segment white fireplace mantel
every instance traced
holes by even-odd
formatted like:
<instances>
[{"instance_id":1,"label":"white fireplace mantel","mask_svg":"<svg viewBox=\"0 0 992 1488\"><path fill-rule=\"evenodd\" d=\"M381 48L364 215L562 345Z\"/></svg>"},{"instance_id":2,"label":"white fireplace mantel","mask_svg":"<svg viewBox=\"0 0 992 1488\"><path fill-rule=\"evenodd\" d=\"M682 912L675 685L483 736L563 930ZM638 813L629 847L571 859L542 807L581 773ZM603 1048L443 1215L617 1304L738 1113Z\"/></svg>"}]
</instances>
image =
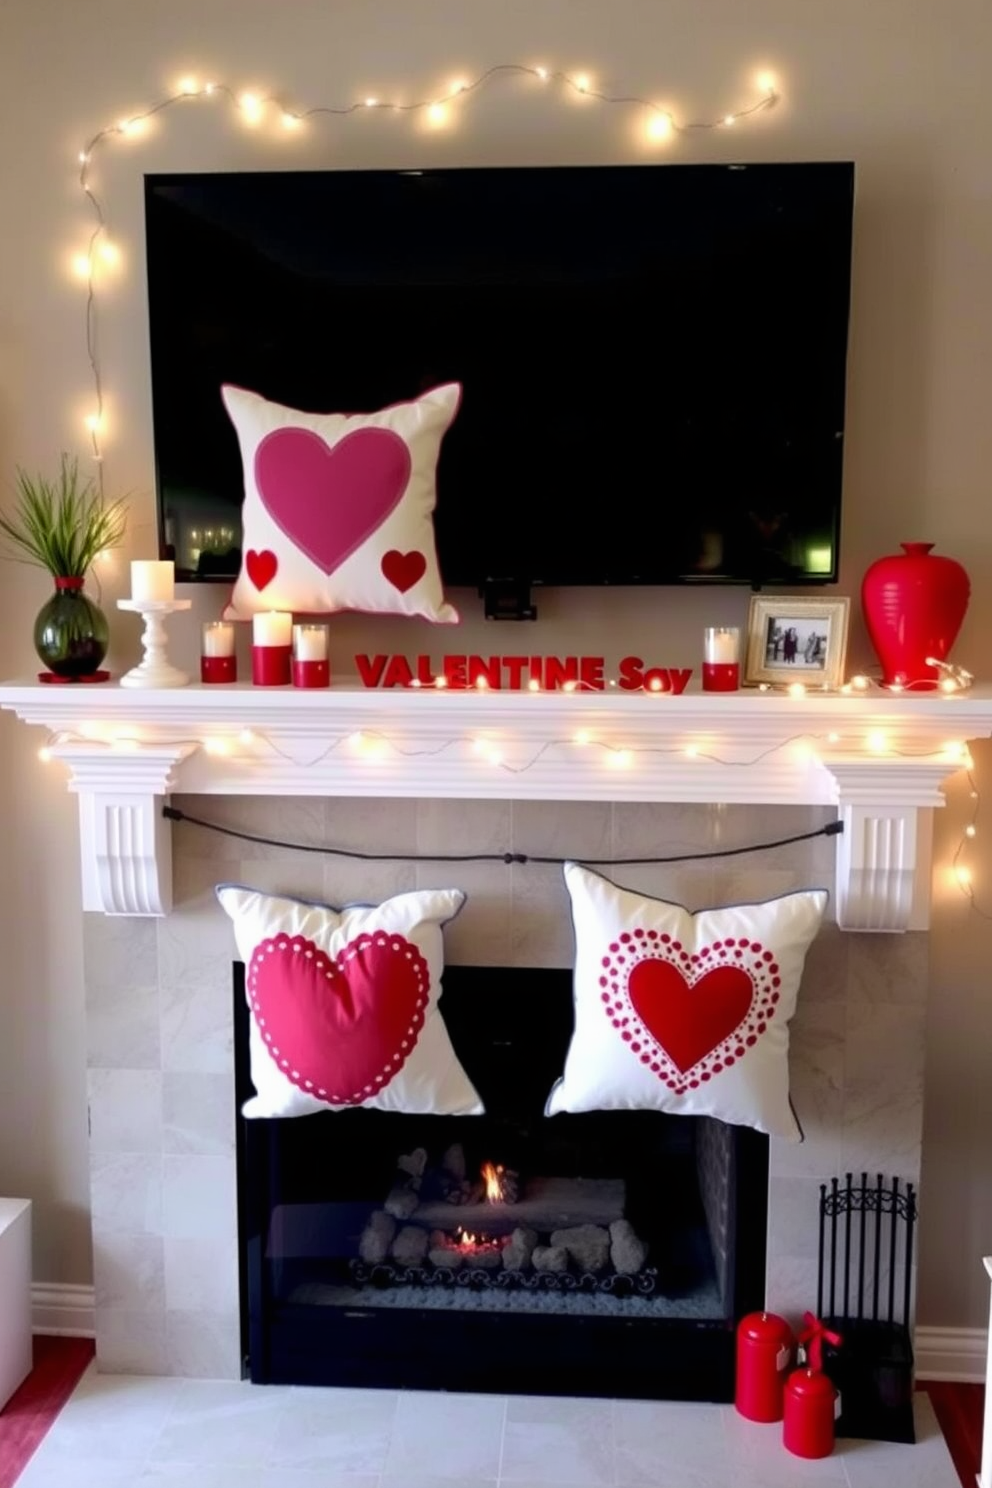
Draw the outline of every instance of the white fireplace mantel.
<instances>
[{"instance_id":1,"label":"white fireplace mantel","mask_svg":"<svg viewBox=\"0 0 992 1488\"><path fill-rule=\"evenodd\" d=\"M992 687L955 695L772 693L701 694L549 693L336 689L310 692L239 685L158 690L11 683L0 686L0 707L47 731L41 753L68 767L68 788L79 796L84 908L115 915L165 915L171 909L171 826L161 813L171 793L696 802L835 805L844 830L837 840L837 921L849 930L893 931L926 928L929 916L932 809L943 804L941 783L967 760L966 741L992 735Z\"/></svg>"}]
</instances>

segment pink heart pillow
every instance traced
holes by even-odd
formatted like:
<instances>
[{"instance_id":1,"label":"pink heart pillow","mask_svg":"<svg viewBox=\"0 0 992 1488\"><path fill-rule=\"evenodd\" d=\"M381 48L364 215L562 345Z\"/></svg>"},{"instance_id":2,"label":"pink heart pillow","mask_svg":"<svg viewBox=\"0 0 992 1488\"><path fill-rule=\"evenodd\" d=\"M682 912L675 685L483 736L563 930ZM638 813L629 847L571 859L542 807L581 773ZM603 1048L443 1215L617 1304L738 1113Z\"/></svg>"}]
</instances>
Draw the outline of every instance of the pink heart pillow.
<instances>
[{"instance_id":1,"label":"pink heart pillow","mask_svg":"<svg viewBox=\"0 0 992 1488\"><path fill-rule=\"evenodd\" d=\"M247 619L258 611L278 609L300 613L325 613L340 610L397 613L453 624L459 616L444 600L436 553L432 516L436 501L436 468L442 438L457 413L461 387L451 384L369 415L308 414L271 402L250 391L225 385L220 392L239 439L245 482L243 566L225 611L226 618Z\"/></svg>"},{"instance_id":2,"label":"pink heart pillow","mask_svg":"<svg viewBox=\"0 0 992 1488\"><path fill-rule=\"evenodd\" d=\"M433 890L401 894L378 905L340 909L261 893L241 886L223 885L217 889L219 901L234 923L236 940L245 968L246 994L251 1012L250 1051L255 1097L246 1103L245 1116L284 1117L355 1106L422 1114L480 1115L482 1105L455 1054L437 1006L443 962L442 924L459 911L464 897L458 890Z\"/></svg>"},{"instance_id":3,"label":"pink heart pillow","mask_svg":"<svg viewBox=\"0 0 992 1488\"><path fill-rule=\"evenodd\" d=\"M827 902L825 890L799 892L769 901L690 913L680 906L621 889L606 879L574 863L564 868L576 935L575 1028L564 1071L549 1097L546 1114L609 1109L654 1109L682 1115L708 1115L794 1140L800 1134L789 1102L788 1023L794 1012L806 953L816 934Z\"/></svg>"}]
</instances>

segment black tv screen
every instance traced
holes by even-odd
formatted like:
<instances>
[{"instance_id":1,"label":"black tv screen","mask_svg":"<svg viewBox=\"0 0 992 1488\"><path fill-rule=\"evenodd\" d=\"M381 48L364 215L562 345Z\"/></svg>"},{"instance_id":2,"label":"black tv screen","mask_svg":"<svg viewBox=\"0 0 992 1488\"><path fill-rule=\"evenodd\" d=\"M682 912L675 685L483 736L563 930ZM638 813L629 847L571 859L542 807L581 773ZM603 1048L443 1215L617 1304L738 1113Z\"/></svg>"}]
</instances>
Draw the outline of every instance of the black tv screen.
<instances>
[{"instance_id":1,"label":"black tv screen","mask_svg":"<svg viewBox=\"0 0 992 1488\"><path fill-rule=\"evenodd\" d=\"M850 163L194 174L146 177L146 221L154 425L161 540L182 578L225 577L238 570L242 462L219 392L227 381L307 412L368 412L453 380L464 386L461 409L443 444L438 473L437 541L445 584L664 584L689 581L806 584L836 579L841 498L854 170Z\"/></svg>"}]
</instances>

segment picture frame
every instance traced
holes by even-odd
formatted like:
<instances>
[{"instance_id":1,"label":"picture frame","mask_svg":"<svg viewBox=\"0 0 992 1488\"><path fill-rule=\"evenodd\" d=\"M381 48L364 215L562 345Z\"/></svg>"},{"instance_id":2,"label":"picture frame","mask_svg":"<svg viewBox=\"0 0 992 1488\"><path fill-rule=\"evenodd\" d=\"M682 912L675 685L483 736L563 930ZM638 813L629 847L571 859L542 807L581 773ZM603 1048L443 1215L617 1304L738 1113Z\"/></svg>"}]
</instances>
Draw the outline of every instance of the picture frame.
<instances>
[{"instance_id":1,"label":"picture frame","mask_svg":"<svg viewBox=\"0 0 992 1488\"><path fill-rule=\"evenodd\" d=\"M843 682L847 645L850 601L847 597L820 599L802 597L755 595L750 600L744 673L744 686L769 685L782 687L799 681L810 688L835 689Z\"/></svg>"}]
</instances>

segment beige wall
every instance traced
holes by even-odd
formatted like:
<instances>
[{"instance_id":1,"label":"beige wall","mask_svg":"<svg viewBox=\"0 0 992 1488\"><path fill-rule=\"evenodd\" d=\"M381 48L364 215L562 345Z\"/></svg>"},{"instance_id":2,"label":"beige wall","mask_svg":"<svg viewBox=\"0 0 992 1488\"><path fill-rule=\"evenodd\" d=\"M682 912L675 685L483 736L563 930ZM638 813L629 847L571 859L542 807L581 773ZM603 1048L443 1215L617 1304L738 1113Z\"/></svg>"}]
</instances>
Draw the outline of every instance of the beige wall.
<instances>
[{"instance_id":1,"label":"beige wall","mask_svg":"<svg viewBox=\"0 0 992 1488\"><path fill-rule=\"evenodd\" d=\"M52 462L60 447L78 447L88 395L80 292L63 270L89 225L73 182L74 155L92 130L157 96L184 70L199 70L239 85L280 88L304 103L417 90L454 74L517 58L591 69L606 85L671 98L692 117L713 115L749 96L752 72L765 65L780 73L786 101L761 125L677 144L673 160L855 158L859 172L842 592L855 593L866 562L904 538L930 538L967 561L977 590L959 653L981 671L980 640L992 620L992 554L985 530L992 436L988 406L992 317L991 97L986 84L992 29L988 0L710 0L512 1L452 0L206 0L2 0L0 11L0 179L6 199L0 248L0 470ZM0 1047L0 1184L38 1197L37 1275L46 1280L84 1281L90 1272L85 1223L85 1097L73 804L33 757L38 742L7 720L0 724L2 861L0 1001L6 1016ZM127 272L103 301L100 331L112 414L106 475L114 491L135 491L131 542L146 557L152 550L149 390L141 275L140 196L142 170L308 165L612 161L640 158L625 116L512 88L489 91L453 133L428 138L394 117L364 117L314 133L311 145L264 129L251 135L211 105L174 110L148 142L114 145L97 172L115 230L127 252ZM992 1124L992 1000L985 981L990 925L965 909L941 881L935 930L920 1317L931 1324L981 1326L984 1309L978 1257L992 1245L992 1185L987 1148ZM692 663L702 615L739 613L743 595L663 593L547 596L533 644L546 651L606 636L613 656L652 637L670 659ZM0 671L30 672L29 621L46 588L30 571L3 569ZM342 624L340 646L373 646L391 634L407 650L423 644L418 626ZM944 852L968 802L955 789L938 838ZM125 555L104 574L110 596ZM981 893L983 852L974 861Z\"/></svg>"}]
</instances>

